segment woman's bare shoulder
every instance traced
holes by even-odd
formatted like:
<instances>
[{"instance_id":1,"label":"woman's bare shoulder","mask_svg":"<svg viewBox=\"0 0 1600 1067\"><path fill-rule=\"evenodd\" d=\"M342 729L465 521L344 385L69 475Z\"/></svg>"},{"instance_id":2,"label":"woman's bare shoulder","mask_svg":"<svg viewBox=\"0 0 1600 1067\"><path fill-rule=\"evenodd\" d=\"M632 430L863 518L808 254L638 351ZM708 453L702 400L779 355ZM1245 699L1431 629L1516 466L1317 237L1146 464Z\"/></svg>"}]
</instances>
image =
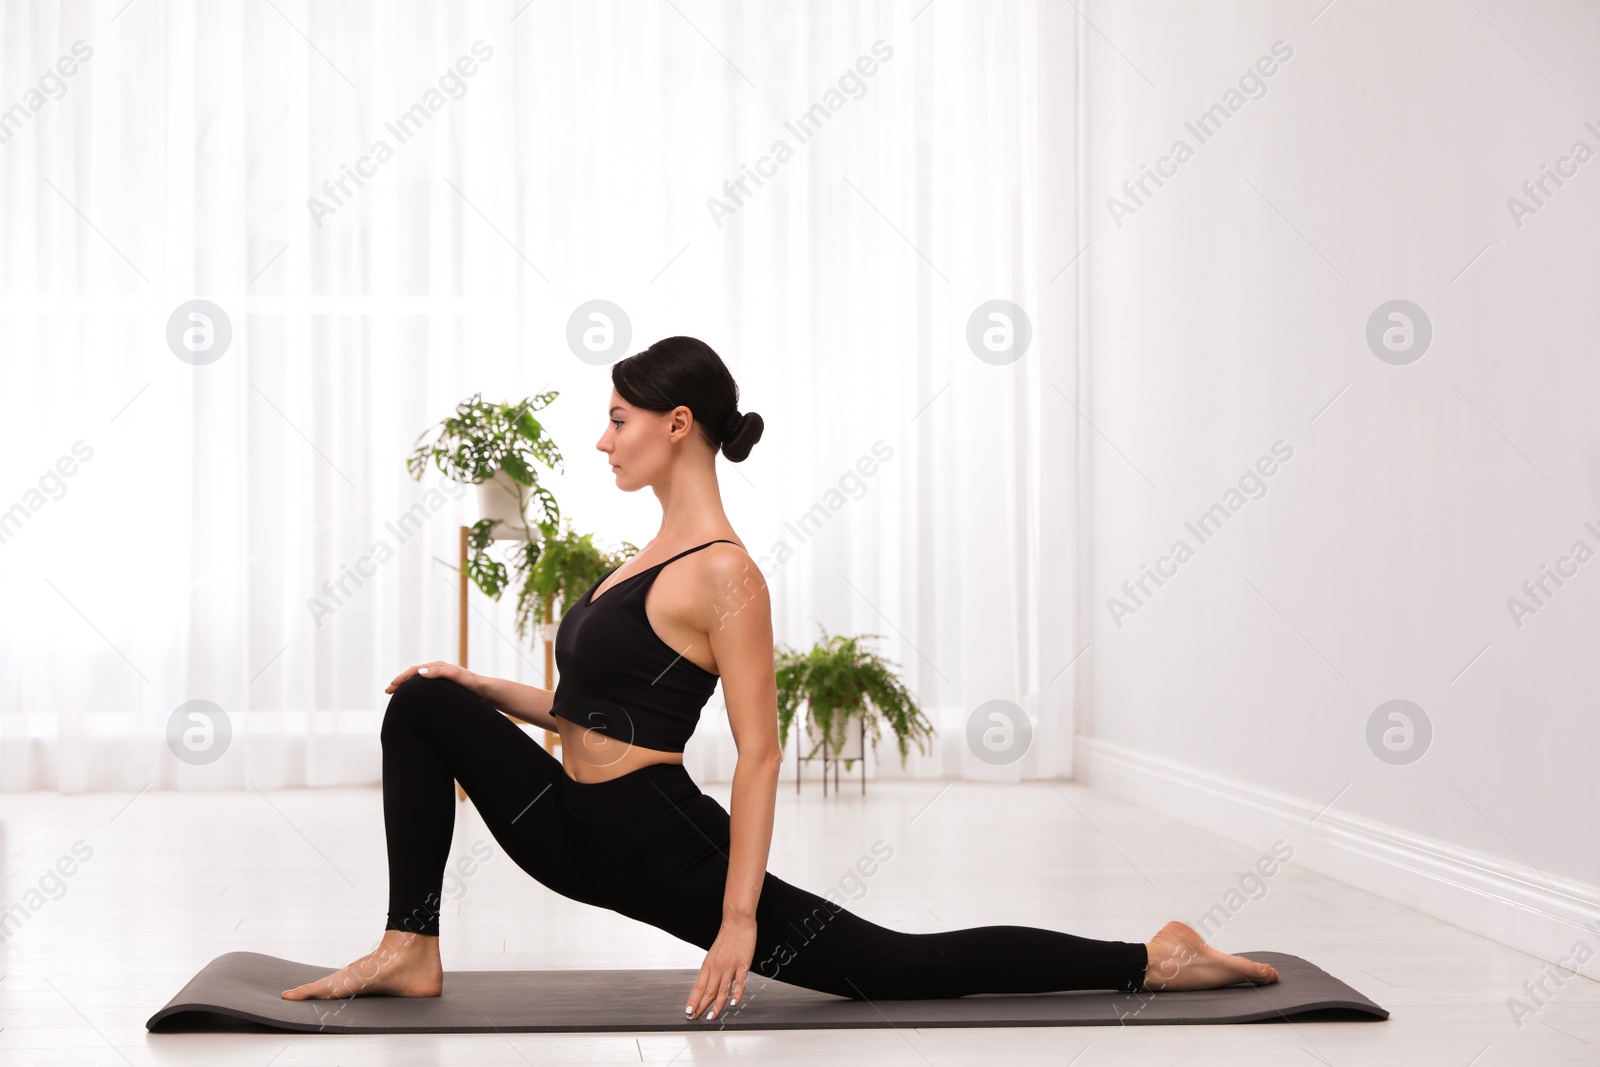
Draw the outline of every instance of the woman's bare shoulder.
<instances>
[{"instance_id":1,"label":"woman's bare shoulder","mask_svg":"<svg viewBox=\"0 0 1600 1067\"><path fill-rule=\"evenodd\" d=\"M732 607L767 603L767 583L764 575L746 548L738 544L720 542L697 554L703 557L699 569L698 582L717 607L715 614L721 616Z\"/></svg>"}]
</instances>

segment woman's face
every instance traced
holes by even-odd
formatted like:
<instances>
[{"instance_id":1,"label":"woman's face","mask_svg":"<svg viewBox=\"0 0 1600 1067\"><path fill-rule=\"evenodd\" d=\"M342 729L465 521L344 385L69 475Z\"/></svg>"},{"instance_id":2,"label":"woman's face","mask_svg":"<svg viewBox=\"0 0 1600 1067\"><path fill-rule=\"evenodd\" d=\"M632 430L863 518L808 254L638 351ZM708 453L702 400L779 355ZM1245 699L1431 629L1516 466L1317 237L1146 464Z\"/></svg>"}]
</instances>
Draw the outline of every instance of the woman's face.
<instances>
[{"instance_id":1,"label":"woman's face","mask_svg":"<svg viewBox=\"0 0 1600 1067\"><path fill-rule=\"evenodd\" d=\"M679 424L687 421L688 408L680 406L675 412L658 413L635 407L627 402L613 389L608 405L608 425L595 447L607 455L619 487L631 491L654 483L665 471L671 461L675 413L682 413Z\"/></svg>"}]
</instances>

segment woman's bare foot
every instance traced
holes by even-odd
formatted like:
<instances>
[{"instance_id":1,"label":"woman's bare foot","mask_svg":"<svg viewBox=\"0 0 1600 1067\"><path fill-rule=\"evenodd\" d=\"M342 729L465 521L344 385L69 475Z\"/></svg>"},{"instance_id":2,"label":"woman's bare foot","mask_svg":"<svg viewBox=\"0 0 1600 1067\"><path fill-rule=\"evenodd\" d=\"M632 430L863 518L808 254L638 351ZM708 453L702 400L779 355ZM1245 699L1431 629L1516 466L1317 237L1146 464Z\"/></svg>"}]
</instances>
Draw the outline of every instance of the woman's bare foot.
<instances>
[{"instance_id":1,"label":"woman's bare foot","mask_svg":"<svg viewBox=\"0 0 1600 1067\"><path fill-rule=\"evenodd\" d=\"M1147 990L1194 990L1215 988L1239 983L1268 984L1279 981L1279 974L1271 965L1252 961L1240 956L1226 954L1211 946L1191 927L1179 921L1171 921L1160 930L1153 940L1146 944L1148 956L1144 985Z\"/></svg>"},{"instance_id":2,"label":"woman's bare foot","mask_svg":"<svg viewBox=\"0 0 1600 1067\"><path fill-rule=\"evenodd\" d=\"M291 1000L332 999L368 994L414 997L439 997L442 990L442 972L437 937L387 929L377 949L344 968L325 977L282 992L282 998Z\"/></svg>"}]
</instances>

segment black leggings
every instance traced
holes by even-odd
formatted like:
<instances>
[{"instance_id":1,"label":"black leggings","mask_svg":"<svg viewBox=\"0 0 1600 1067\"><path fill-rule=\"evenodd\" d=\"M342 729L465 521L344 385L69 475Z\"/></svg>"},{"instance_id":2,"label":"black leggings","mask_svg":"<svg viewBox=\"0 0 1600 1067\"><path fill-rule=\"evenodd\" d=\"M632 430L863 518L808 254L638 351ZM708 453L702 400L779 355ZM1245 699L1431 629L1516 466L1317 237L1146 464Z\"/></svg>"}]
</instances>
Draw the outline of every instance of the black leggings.
<instances>
[{"instance_id":1,"label":"black leggings","mask_svg":"<svg viewBox=\"0 0 1600 1067\"><path fill-rule=\"evenodd\" d=\"M442 888L457 804L454 782L459 781L506 854L540 883L566 897L624 914L708 950L720 930L728 865L729 815L718 801L700 790L680 764L656 763L601 783L576 783L536 740L478 696L451 680L413 676L392 694L381 729L383 802L390 882L387 928L438 935ZM1083 989L1140 990L1148 958L1144 943L1095 940L1051 930L1019 926L991 926L930 933L904 933L875 924L766 872L757 905L757 941L751 972L850 999L916 999Z\"/></svg>"}]
</instances>

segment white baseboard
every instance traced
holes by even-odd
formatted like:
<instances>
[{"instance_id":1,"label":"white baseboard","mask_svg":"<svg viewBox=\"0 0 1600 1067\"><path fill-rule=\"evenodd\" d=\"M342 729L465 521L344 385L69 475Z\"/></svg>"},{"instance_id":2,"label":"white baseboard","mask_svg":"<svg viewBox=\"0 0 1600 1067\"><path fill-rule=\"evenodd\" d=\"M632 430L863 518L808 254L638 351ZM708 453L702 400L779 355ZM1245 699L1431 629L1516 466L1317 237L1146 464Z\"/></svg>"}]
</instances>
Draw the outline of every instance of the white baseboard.
<instances>
[{"instance_id":1,"label":"white baseboard","mask_svg":"<svg viewBox=\"0 0 1600 1067\"><path fill-rule=\"evenodd\" d=\"M1295 863L1550 962L1561 962L1591 978L1600 979L1600 887L1540 874L1532 868L1332 808L1264 788L1081 734L1075 740L1075 781L1256 848L1281 836L1293 845ZM1587 942L1589 959L1581 964L1572 958L1576 943Z\"/></svg>"}]
</instances>

